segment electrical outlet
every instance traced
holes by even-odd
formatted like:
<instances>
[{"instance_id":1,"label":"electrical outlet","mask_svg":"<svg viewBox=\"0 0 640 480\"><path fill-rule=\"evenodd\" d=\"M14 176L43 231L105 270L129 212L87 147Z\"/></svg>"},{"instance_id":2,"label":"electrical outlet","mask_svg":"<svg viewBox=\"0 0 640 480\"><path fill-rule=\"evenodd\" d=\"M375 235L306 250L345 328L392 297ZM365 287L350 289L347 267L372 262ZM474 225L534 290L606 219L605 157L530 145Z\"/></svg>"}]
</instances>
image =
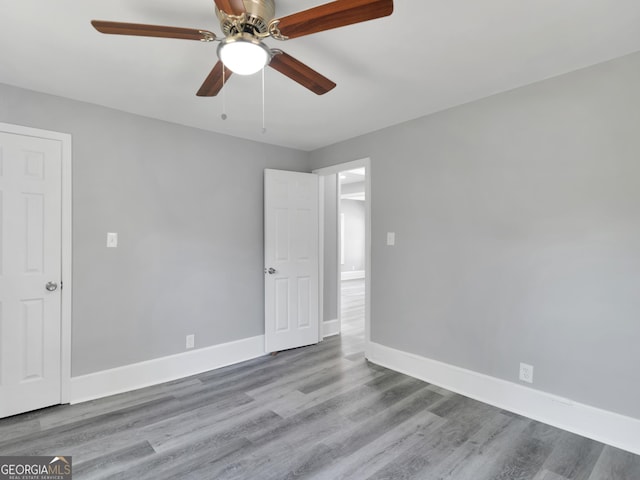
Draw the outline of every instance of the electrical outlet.
<instances>
[{"instance_id":1,"label":"electrical outlet","mask_svg":"<svg viewBox=\"0 0 640 480\"><path fill-rule=\"evenodd\" d=\"M195 335L193 334L191 334L186 336L186 349L190 349L194 348L195 344Z\"/></svg>"},{"instance_id":2,"label":"electrical outlet","mask_svg":"<svg viewBox=\"0 0 640 480\"><path fill-rule=\"evenodd\" d=\"M529 383L533 383L533 376L534 366L523 363L520 363L520 367L519 378L521 381Z\"/></svg>"}]
</instances>

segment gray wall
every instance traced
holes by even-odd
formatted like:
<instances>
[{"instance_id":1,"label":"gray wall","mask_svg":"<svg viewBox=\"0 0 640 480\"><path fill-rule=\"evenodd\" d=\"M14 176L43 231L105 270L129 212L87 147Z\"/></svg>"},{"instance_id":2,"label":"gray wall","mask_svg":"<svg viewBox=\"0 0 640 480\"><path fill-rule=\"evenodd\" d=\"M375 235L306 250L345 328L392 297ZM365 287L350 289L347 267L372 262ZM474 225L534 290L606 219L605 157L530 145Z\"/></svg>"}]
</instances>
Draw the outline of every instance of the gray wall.
<instances>
[{"instance_id":1,"label":"gray wall","mask_svg":"<svg viewBox=\"0 0 640 480\"><path fill-rule=\"evenodd\" d=\"M371 157L372 199L372 341L517 383L519 361L535 365L535 388L640 419L640 347L640 134L640 53L492 97L312 152L314 169L364 157ZM396 231L396 247L385 246L386 231Z\"/></svg>"},{"instance_id":2,"label":"gray wall","mask_svg":"<svg viewBox=\"0 0 640 480\"><path fill-rule=\"evenodd\" d=\"M83 103L0 85L0 121L73 134L73 292L72 371L74 376L182 352L185 348L185 334L195 334L198 348L263 334L263 168L309 171L309 153L265 145L162 122ZM106 249L106 232L119 232L119 248Z\"/></svg>"},{"instance_id":3,"label":"gray wall","mask_svg":"<svg viewBox=\"0 0 640 480\"><path fill-rule=\"evenodd\" d=\"M364 201L341 199L341 213L344 214L345 223L344 234L344 264L341 264L341 272L354 271L365 271L365 205Z\"/></svg>"},{"instance_id":4,"label":"gray wall","mask_svg":"<svg viewBox=\"0 0 640 480\"><path fill-rule=\"evenodd\" d=\"M337 204L337 174L332 174L324 176L324 246L323 301L323 321L330 321L338 318L338 248L337 237L338 233Z\"/></svg>"}]
</instances>

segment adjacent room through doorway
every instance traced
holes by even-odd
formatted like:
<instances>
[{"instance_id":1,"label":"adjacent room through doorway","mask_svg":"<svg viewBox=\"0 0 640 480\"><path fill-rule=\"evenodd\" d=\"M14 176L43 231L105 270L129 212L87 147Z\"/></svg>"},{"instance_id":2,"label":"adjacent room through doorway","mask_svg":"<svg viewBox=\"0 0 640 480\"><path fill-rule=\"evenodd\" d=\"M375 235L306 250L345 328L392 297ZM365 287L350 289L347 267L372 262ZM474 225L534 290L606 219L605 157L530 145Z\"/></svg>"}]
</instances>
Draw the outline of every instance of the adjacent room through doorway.
<instances>
[{"instance_id":1,"label":"adjacent room through doorway","mask_svg":"<svg viewBox=\"0 0 640 480\"><path fill-rule=\"evenodd\" d=\"M364 167L339 172L338 176L339 182L339 264L340 300L340 331L343 336L347 335L355 341L364 343L365 317L365 285L366 269L365 265L366 235L365 186L366 172Z\"/></svg>"}]
</instances>

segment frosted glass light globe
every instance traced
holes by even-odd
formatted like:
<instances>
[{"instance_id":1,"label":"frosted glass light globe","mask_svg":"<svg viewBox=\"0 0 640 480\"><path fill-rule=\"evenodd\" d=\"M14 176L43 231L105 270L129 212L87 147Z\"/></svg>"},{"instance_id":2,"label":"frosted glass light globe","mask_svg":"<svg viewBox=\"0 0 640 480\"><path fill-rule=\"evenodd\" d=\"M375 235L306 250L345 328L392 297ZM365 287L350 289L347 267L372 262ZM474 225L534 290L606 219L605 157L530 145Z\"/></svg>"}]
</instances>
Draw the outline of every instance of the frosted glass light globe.
<instances>
[{"instance_id":1,"label":"frosted glass light globe","mask_svg":"<svg viewBox=\"0 0 640 480\"><path fill-rule=\"evenodd\" d=\"M235 74L244 75L250 75L258 72L269 62L271 55L270 49L259 41L245 34L240 34L226 39L222 41L218 48L218 56L224 65Z\"/></svg>"}]
</instances>

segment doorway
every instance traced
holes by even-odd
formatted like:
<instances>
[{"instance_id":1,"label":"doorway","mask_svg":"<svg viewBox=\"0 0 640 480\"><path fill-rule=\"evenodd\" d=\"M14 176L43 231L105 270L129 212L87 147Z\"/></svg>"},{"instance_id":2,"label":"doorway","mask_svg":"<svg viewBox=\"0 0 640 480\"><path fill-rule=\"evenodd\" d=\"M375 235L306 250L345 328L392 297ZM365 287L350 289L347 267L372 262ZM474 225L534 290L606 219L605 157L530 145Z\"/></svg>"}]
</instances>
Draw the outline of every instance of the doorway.
<instances>
[{"instance_id":1,"label":"doorway","mask_svg":"<svg viewBox=\"0 0 640 480\"><path fill-rule=\"evenodd\" d=\"M321 333L322 337L344 334L345 338L352 332L360 338L353 341L360 344L361 350L363 342L366 357L370 338L370 333L371 237L371 175L370 158L363 159L318 169L313 172L320 176L321 218L320 226L321 256L320 303ZM353 226L349 221L349 215L347 210L352 207L364 213L364 222L360 214L358 223L364 227L364 242L361 235L355 239L349 228ZM361 245L355 252L359 259L350 258L346 249L340 245L346 246ZM346 202L344 206L340 205L344 194Z\"/></svg>"},{"instance_id":2,"label":"doorway","mask_svg":"<svg viewBox=\"0 0 640 480\"><path fill-rule=\"evenodd\" d=\"M366 167L359 167L354 169L341 171L338 175L338 195L339 241L338 250L339 254L340 312L340 333L355 345L364 343L365 289L366 273L365 260L365 240L366 236L365 221L365 206L366 196L365 189Z\"/></svg>"}]
</instances>

